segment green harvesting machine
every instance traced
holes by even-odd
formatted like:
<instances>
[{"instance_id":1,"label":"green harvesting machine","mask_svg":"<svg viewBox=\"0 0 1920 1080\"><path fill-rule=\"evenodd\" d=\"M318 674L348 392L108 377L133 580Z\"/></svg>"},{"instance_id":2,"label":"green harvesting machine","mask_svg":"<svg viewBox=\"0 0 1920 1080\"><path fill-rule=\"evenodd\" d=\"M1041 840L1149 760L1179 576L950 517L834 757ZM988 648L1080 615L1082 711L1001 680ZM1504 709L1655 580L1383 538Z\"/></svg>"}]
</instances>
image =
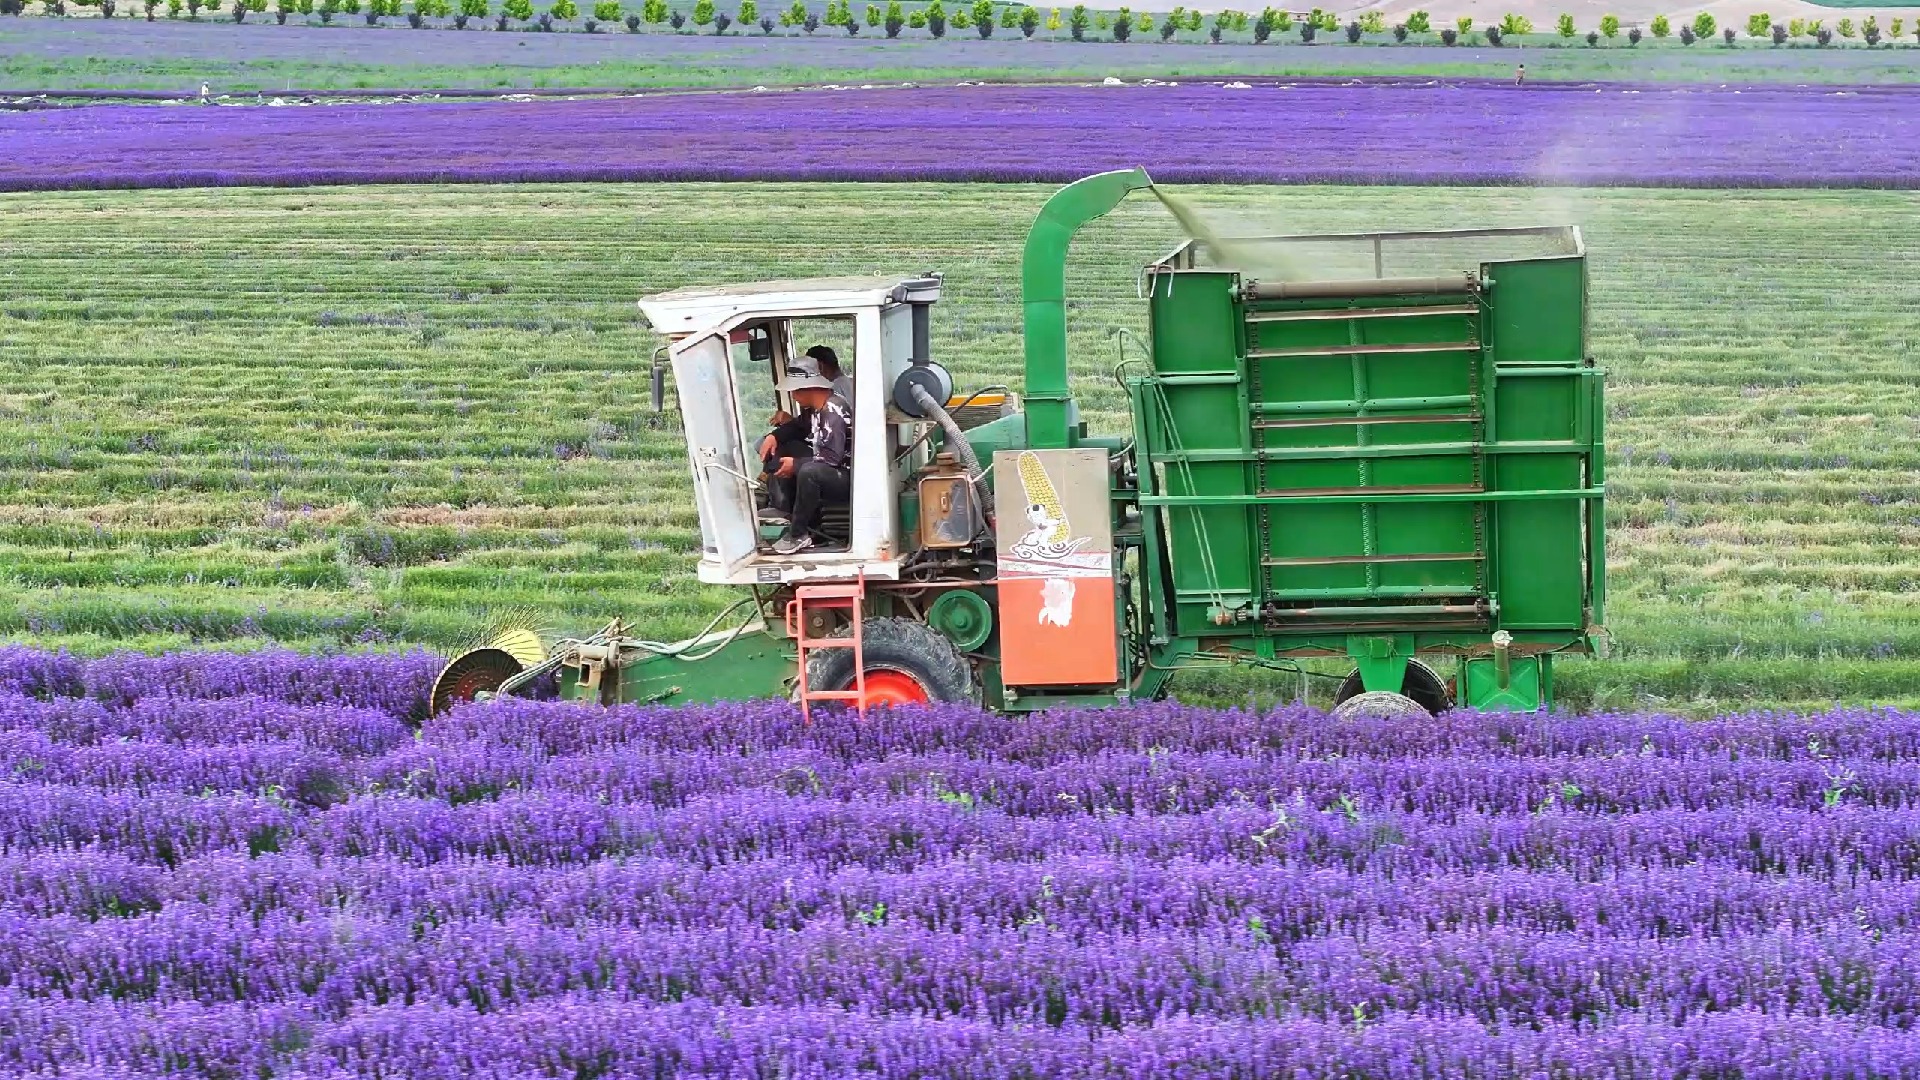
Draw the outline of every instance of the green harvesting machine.
<instances>
[{"instance_id":1,"label":"green harvesting machine","mask_svg":"<svg viewBox=\"0 0 1920 1080\"><path fill-rule=\"evenodd\" d=\"M436 689L436 703L513 692L552 672L564 697L606 703L776 696L867 705L968 699L1005 711L1161 697L1177 672L1235 662L1333 675L1336 714L1543 709L1553 704L1553 656L1595 650L1604 640L1603 375L1586 352L1587 282L1582 236L1572 227L1193 239L1144 269L1140 280L1150 333L1117 370L1131 408L1130 431L1091 433L1069 386L1064 265L1073 233L1152 181L1139 169L1089 176L1056 192L1033 222L1023 254L1025 396L995 389L958 392L930 349L939 275L795 281L677 290L640 301L651 324L667 337L702 530L701 580L741 586L735 625L671 644L635 638L619 619L588 639L534 640L524 630L455 659ZM752 452L773 407L796 408L774 384L821 319L850 329L855 448L849 501L823 524L828 544L791 556L774 553L757 509L764 485ZM1450 657L1450 679L1427 661Z\"/></svg>"}]
</instances>

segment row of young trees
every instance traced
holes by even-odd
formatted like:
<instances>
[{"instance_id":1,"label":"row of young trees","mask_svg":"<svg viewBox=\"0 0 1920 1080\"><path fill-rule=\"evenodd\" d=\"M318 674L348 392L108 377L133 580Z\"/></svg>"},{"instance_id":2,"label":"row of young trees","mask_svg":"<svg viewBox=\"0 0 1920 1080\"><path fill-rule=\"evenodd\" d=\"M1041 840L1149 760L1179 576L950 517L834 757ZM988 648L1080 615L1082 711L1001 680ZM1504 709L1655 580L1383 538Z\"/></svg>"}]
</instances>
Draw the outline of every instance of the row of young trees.
<instances>
[{"instance_id":1,"label":"row of young trees","mask_svg":"<svg viewBox=\"0 0 1920 1080\"><path fill-rule=\"evenodd\" d=\"M1208 20L1200 11L1177 7L1157 20L1149 13L1091 11L1084 5L1042 12L1038 7L981 0L958 0L950 11L942 0L908 10L900 0L867 4L857 17L851 0L827 0L824 14L816 13L806 0L794 0L776 15L763 15L756 0L739 0L735 15L719 9L714 0L696 0L690 14L674 9L667 0L641 0L639 12L629 12L619 0L593 0L586 31L623 23L633 33L647 26L695 27L723 34L736 24L771 34L776 26L813 33L826 25L857 36L864 26L893 39L909 26L943 38L950 28L992 37L997 27L1032 39L1043 27L1052 37L1064 30L1077 42L1096 35L1124 43L1137 34L1155 34L1164 42L1183 32L1205 32L1216 43L1229 33L1251 33L1254 42L1264 43L1275 33L1297 32L1303 41L1313 42L1319 33L1344 33L1349 42L1390 31L1381 12L1367 11L1343 25L1333 13L1316 8L1303 17L1269 7L1256 16L1233 10L1218 11ZM488 0L238 0L227 0L234 21L267 11L270 1L279 23L293 16L317 16L326 24L336 18L362 16L369 25L404 16L416 28L429 18L451 18L458 29L495 15ZM549 0L545 12L536 12L533 0L500 0L495 28L505 30L514 20L549 30L580 18L579 0ZM1783 23L1761 12L1747 17L1746 34L1753 39L1769 38L1777 45L1808 38L1826 46L1835 33L1821 21L1795 18ZM1678 25L1678 39L1685 45L1720 34L1729 46L1738 38L1734 26L1720 27L1710 12ZM169 18L220 10L222 0L138 0L149 22L164 4ZM1878 46L1884 34L1871 14L1858 23L1846 16L1835 24L1840 37ZM1482 30L1488 43L1499 46L1505 38L1534 32L1528 18L1510 13ZM1390 28L1395 40L1434 33L1430 13L1418 9ZM113 17L121 0L45 0L47 14L64 15L66 4L99 8L103 16ZM1590 46L1618 38L1624 29L1618 16L1607 14L1584 37ZM1474 33L1474 19L1462 16L1438 32L1443 44L1452 45ZM1675 24L1664 14L1650 21L1648 29L1657 40L1675 35ZM1561 14L1555 28L1563 40L1580 36L1573 15ZM0 0L0 14L22 14L27 0ZM1898 40L1906 29L1903 18L1891 18L1887 34ZM1644 35L1638 26L1624 28L1629 43L1638 44ZM1920 38L1920 18L1914 19L1914 33Z\"/></svg>"},{"instance_id":2,"label":"row of young trees","mask_svg":"<svg viewBox=\"0 0 1920 1080\"><path fill-rule=\"evenodd\" d=\"M1832 31L1826 29L1822 20L1792 19L1786 22L1775 22L1769 13L1757 13L1747 16L1746 33L1752 39L1770 39L1776 44L1785 44L1792 39L1812 38L1824 46L1831 41ZM1679 39L1690 46L1697 40L1713 38L1718 30L1727 44L1732 45L1739 36L1733 26L1719 26L1715 16L1702 11L1690 22L1679 25ZM1852 18L1839 18L1837 28L1842 38L1851 39L1858 34L1870 47L1879 44L1883 35L1875 16L1869 15L1857 26ZM1603 37L1610 40L1620 35L1621 23L1617 16L1609 14L1602 17L1597 31L1588 31L1584 37L1593 46ZM1560 37L1569 39L1579 35L1573 15L1563 14L1558 17L1556 29ZM1648 26L1655 37L1664 39L1674 32L1673 22L1664 15L1653 19ZM1905 21L1898 17L1890 19L1889 34L1897 40L1905 29ZM1636 26L1628 31L1629 40L1637 44L1641 33ZM1916 19L1915 32L1920 37L1920 19Z\"/></svg>"}]
</instances>

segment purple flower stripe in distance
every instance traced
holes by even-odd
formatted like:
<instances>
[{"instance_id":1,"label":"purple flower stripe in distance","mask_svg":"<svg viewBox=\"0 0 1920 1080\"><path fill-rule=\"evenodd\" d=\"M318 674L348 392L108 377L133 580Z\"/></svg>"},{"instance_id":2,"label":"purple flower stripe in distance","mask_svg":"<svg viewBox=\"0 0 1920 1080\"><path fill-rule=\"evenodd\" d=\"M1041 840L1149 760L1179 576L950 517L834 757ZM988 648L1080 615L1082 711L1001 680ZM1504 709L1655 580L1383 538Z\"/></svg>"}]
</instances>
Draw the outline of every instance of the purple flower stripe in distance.
<instances>
[{"instance_id":1,"label":"purple flower stripe in distance","mask_svg":"<svg viewBox=\"0 0 1920 1080\"><path fill-rule=\"evenodd\" d=\"M251 852L276 850L295 834L298 815L279 798L242 795L212 795L99 793L64 787L0 783L0 856L39 850L93 850L118 853L141 862L174 866L184 859L219 851Z\"/></svg>"},{"instance_id":2,"label":"purple flower stripe in distance","mask_svg":"<svg viewBox=\"0 0 1920 1080\"><path fill-rule=\"evenodd\" d=\"M1162 182L1639 185L1714 187L1920 187L1920 88L1705 87L1590 84L1518 87L1471 83L1329 85L1264 81L1243 90L1208 81L1166 86L979 86L679 94L563 102L208 108L104 106L0 114L0 138L10 149L0 168L0 189L442 182L830 180L1065 182L1096 171L1140 165Z\"/></svg>"},{"instance_id":3,"label":"purple flower stripe in distance","mask_svg":"<svg viewBox=\"0 0 1920 1080\"><path fill-rule=\"evenodd\" d=\"M73 1077L891 1077L1920 1075L1920 716L1888 709L1720 718L1475 716L1341 723L1306 708L1206 710L1173 704L1002 718L958 706L801 722L783 702L601 709L521 700L461 708L411 729L436 663L430 657L122 656L89 661L13 648L0 657L0 1074Z\"/></svg>"}]
</instances>

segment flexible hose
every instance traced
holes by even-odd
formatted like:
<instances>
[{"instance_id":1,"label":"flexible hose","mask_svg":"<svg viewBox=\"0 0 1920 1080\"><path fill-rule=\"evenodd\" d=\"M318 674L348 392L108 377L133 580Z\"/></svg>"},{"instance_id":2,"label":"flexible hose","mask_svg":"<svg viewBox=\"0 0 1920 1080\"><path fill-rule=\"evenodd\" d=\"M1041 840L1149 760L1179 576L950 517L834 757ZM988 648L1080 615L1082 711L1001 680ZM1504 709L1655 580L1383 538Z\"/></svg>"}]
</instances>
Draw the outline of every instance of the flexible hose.
<instances>
[{"instance_id":1,"label":"flexible hose","mask_svg":"<svg viewBox=\"0 0 1920 1080\"><path fill-rule=\"evenodd\" d=\"M968 478L987 524L992 527L994 520L991 505L985 497L981 482L984 476L975 453L964 432L939 401L920 385L914 384L911 388L914 401L940 425L946 434L947 444L966 468Z\"/></svg>"},{"instance_id":2,"label":"flexible hose","mask_svg":"<svg viewBox=\"0 0 1920 1080\"><path fill-rule=\"evenodd\" d=\"M969 479L977 482L981 475L981 470L976 456L963 431L941 404L922 386L914 384L911 388L915 402L942 427L946 434L949 447L967 468Z\"/></svg>"},{"instance_id":3,"label":"flexible hose","mask_svg":"<svg viewBox=\"0 0 1920 1080\"><path fill-rule=\"evenodd\" d=\"M753 621L748 620L734 629L718 647L702 653L697 657L683 655L693 651L700 639L711 633L729 615L745 604L755 602L755 597L746 597L725 608L717 615L697 634L683 643L666 643L640 639L634 642L641 648L649 652L671 657L680 657L688 660L703 659L732 641Z\"/></svg>"},{"instance_id":4,"label":"flexible hose","mask_svg":"<svg viewBox=\"0 0 1920 1080\"><path fill-rule=\"evenodd\" d=\"M964 408L980 397L990 392L999 391L1003 393L1011 393L1010 388L1002 384L994 384L981 388L961 401L956 408ZM902 461L930 435L930 430L921 434L918 438L897 456L895 460L896 464Z\"/></svg>"}]
</instances>

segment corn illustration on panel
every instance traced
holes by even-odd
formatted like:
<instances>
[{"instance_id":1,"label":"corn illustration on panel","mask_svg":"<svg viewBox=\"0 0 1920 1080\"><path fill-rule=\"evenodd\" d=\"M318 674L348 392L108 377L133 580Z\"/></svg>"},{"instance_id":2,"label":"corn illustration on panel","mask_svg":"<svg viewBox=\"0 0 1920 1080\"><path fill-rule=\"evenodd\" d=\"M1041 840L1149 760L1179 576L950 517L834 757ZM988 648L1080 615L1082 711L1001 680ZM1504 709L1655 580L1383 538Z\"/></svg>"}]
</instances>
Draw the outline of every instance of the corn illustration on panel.
<instances>
[{"instance_id":1,"label":"corn illustration on panel","mask_svg":"<svg viewBox=\"0 0 1920 1080\"><path fill-rule=\"evenodd\" d=\"M1069 525L1060 500L1038 457L1032 451L1024 451L1019 456L1019 473L1028 503L1028 517L1031 522L1046 530L1041 542L1048 545L1063 544L1069 537Z\"/></svg>"}]
</instances>

